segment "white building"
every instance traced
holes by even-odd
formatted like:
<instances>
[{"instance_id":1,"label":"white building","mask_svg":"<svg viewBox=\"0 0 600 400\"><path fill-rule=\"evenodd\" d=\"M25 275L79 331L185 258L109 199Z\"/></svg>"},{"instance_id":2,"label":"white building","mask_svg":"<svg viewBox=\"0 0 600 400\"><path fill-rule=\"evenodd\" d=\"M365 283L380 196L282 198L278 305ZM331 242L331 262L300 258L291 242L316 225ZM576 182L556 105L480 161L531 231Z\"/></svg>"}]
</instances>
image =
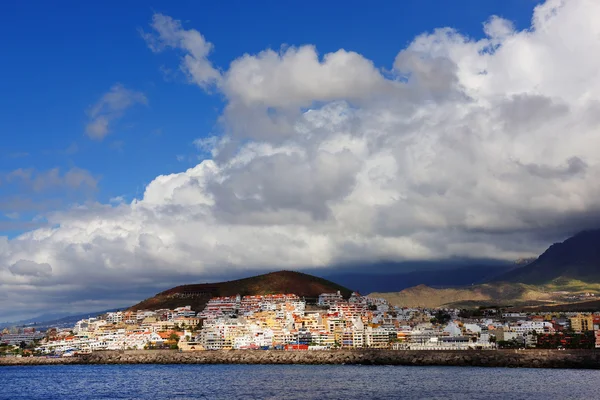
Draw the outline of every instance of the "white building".
<instances>
[{"instance_id":1,"label":"white building","mask_svg":"<svg viewBox=\"0 0 600 400\"><path fill-rule=\"evenodd\" d=\"M324 293L320 295L319 296L318 301L318 305L323 306L330 306L335 304L339 302L343 302L344 301L343 297L340 292L340 291L335 292L337 293Z\"/></svg>"},{"instance_id":2,"label":"white building","mask_svg":"<svg viewBox=\"0 0 600 400\"><path fill-rule=\"evenodd\" d=\"M472 323L466 323L463 325L465 332L469 333L478 334L482 332L482 329L480 325Z\"/></svg>"},{"instance_id":3,"label":"white building","mask_svg":"<svg viewBox=\"0 0 600 400\"><path fill-rule=\"evenodd\" d=\"M511 326L512 330L514 330L518 335L522 336L527 333L534 331L539 334L548 333L553 333L554 329L551 322L543 321L520 321L516 324Z\"/></svg>"},{"instance_id":4,"label":"white building","mask_svg":"<svg viewBox=\"0 0 600 400\"><path fill-rule=\"evenodd\" d=\"M453 321L452 321L448 323L448 325L444 328L443 332L449 333L448 334L452 337L457 337L462 335L462 331L460 327Z\"/></svg>"},{"instance_id":5,"label":"white building","mask_svg":"<svg viewBox=\"0 0 600 400\"><path fill-rule=\"evenodd\" d=\"M173 319L180 317L194 317L196 316L196 312L191 309L191 306L187 305L187 306L175 308L173 314Z\"/></svg>"},{"instance_id":6,"label":"white building","mask_svg":"<svg viewBox=\"0 0 600 400\"><path fill-rule=\"evenodd\" d=\"M108 323L119 323L123 322L123 313L120 311L116 312L111 312L107 313L106 318L105 318Z\"/></svg>"}]
</instances>

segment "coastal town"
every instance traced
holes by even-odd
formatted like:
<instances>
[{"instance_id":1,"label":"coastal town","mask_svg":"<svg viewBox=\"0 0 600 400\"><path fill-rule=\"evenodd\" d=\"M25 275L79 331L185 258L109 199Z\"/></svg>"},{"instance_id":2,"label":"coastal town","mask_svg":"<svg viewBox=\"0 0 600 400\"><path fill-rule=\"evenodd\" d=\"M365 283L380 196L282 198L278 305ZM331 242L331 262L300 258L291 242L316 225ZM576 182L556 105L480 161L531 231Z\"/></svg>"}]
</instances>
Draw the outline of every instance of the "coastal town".
<instances>
[{"instance_id":1,"label":"coastal town","mask_svg":"<svg viewBox=\"0 0 600 400\"><path fill-rule=\"evenodd\" d=\"M70 357L105 350L138 350L169 349L181 351L240 350L280 350L285 351L359 349L418 350L480 350L541 348L546 349L600 349L600 313L561 312L557 313L530 312L509 312L496 308L474 309L430 309L393 306L383 299L363 296L355 292L347 300L338 292L321 294L317 299L305 299L293 294L217 297L212 298L202 310L194 310L189 306L158 310L116 311L80 320L72 327L38 330L33 326L6 328L0 333L0 356L37 356Z\"/></svg>"}]
</instances>

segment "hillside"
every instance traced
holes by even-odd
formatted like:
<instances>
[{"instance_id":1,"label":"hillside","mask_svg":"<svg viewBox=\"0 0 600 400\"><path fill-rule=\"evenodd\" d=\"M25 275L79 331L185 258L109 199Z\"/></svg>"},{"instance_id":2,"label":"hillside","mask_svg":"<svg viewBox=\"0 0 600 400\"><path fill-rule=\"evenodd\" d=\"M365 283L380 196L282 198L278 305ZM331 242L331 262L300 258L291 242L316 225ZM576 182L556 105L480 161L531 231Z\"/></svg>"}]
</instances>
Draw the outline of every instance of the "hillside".
<instances>
[{"instance_id":1,"label":"hillside","mask_svg":"<svg viewBox=\"0 0 600 400\"><path fill-rule=\"evenodd\" d=\"M384 298L394 305L405 307L427 307L431 308L445 306L466 307L464 308L486 305L508 305L526 303L534 303L551 301L554 295L532 286L520 284L500 283L498 284L488 284L476 285L464 288L455 288L437 289L422 285L406 289L396 293L372 293L371 296Z\"/></svg>"},{"instance_id":2,"label":"hillside","mask_svg":"<svg viewBox=\"0 0 600 400\"><path fill-rule=\"evenodd\" d=\"M340 291L345 298L349 297L352 291L346 288L325 279L302 273L290 271L280 271L232 281L216 283L194 284L178 286L160 293L129 308L133 310L148 309L152 310L166 308L170 309L187 305L191 305L193 309L198 311L202 310L210 298L219 296L252 295L258 295L282 293L295 294L309 299L318 297L322 293Z\"/></svg>"},{"instance_id":3,"label":"hillside","mask_svg":"<svg viewBox=\"0 0 600 400\"><path fill-rule=\"evenodd\" d=\"M517 307L511 308L510 311L529 312L548 312L552 313L561 312L597 312L600 308L600 300L590 300L592 301L574 302L575 303L547 305L547 304L535 306L531 306Z\"/></svg>"},{"instance_id":4,"label":"hillside","mask_svg":"<svg viewBox=\"0 0 600 400\"><path fill-rule=\"evenodd\" d=\"M589 283L600 283L600 230L589 230L580 233L560 243L553 244L545 252L532 262L520 268L515 269L494 279L495 282L505 281L539 285L559 281L577 280Z\"/></svg>"},{"instance_id":5,"label":"hillside","mask_svg":"<svg viewBox=\"0 0 600 400\"><path fill-rule=\"evenodd\" d=\"M422 285L417 286L394 293L372 293L371 296L384 298L394 305L406 307L439 307L444 306L462 308L472 308L482 306L512 306L516 307L551 306L566 305L573 304L576 310L586 293L593 293L600 296L600 284L590 284L576 280L558 279L546 285L529 285L520 283L502 282L489 283L460 288L449 288L437 289ZM585 306L594 306L591 303Z\"/></svg>"}]
</instances>

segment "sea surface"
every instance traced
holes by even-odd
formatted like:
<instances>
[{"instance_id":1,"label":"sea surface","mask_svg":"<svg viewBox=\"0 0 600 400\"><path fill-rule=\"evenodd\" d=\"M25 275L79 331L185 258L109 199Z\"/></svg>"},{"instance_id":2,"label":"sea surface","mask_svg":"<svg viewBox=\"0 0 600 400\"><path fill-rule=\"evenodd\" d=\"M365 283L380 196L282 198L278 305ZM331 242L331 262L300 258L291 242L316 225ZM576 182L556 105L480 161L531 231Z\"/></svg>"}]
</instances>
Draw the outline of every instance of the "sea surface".
<instances>
[{"instance_id":1,"label":"sea surface","mask_svg":"<svg viewBox=\"0 0 600 400\"><path fill-rule=\"evenodd\" d=\"M0 399L41 399L45 400L62 399L239 399L505 399L600 399L600 371L584 370L517 369L454 367L349 366L275 365L64 365L53 366L0 367Z\"/></svg>"}]
</instances>

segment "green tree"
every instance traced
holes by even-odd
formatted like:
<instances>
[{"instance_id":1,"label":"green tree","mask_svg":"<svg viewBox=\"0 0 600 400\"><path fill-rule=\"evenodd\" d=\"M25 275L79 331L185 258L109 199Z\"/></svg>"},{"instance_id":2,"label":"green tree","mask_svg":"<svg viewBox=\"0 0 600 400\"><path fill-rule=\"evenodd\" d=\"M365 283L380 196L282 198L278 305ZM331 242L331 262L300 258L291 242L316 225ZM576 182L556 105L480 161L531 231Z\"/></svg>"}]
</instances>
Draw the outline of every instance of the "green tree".
<instances>
[{"instance_id":1,"label":"green tree","mask_svg":"<svg viewBox=\"0 0 600 400\"><path fill-rule=\"evenodd\" d=\"M508 341L498 341L497 344L498 348L503 349L512 349L519 348L520 346L520 344L514 339L512 339Z\"/></svg>"},{"instance_id":2,"label":"green tree","mask_svg":"<svg viewBox=\"0 0 600 400\"><path fill-rule=\"evenodd\" d=\"M434 316L431 320L432 323L437 324L441 324L443 325L448 323L451 319L451 315L446 312L442 310L438 310Z\"/></svg>"}]
</instances>

